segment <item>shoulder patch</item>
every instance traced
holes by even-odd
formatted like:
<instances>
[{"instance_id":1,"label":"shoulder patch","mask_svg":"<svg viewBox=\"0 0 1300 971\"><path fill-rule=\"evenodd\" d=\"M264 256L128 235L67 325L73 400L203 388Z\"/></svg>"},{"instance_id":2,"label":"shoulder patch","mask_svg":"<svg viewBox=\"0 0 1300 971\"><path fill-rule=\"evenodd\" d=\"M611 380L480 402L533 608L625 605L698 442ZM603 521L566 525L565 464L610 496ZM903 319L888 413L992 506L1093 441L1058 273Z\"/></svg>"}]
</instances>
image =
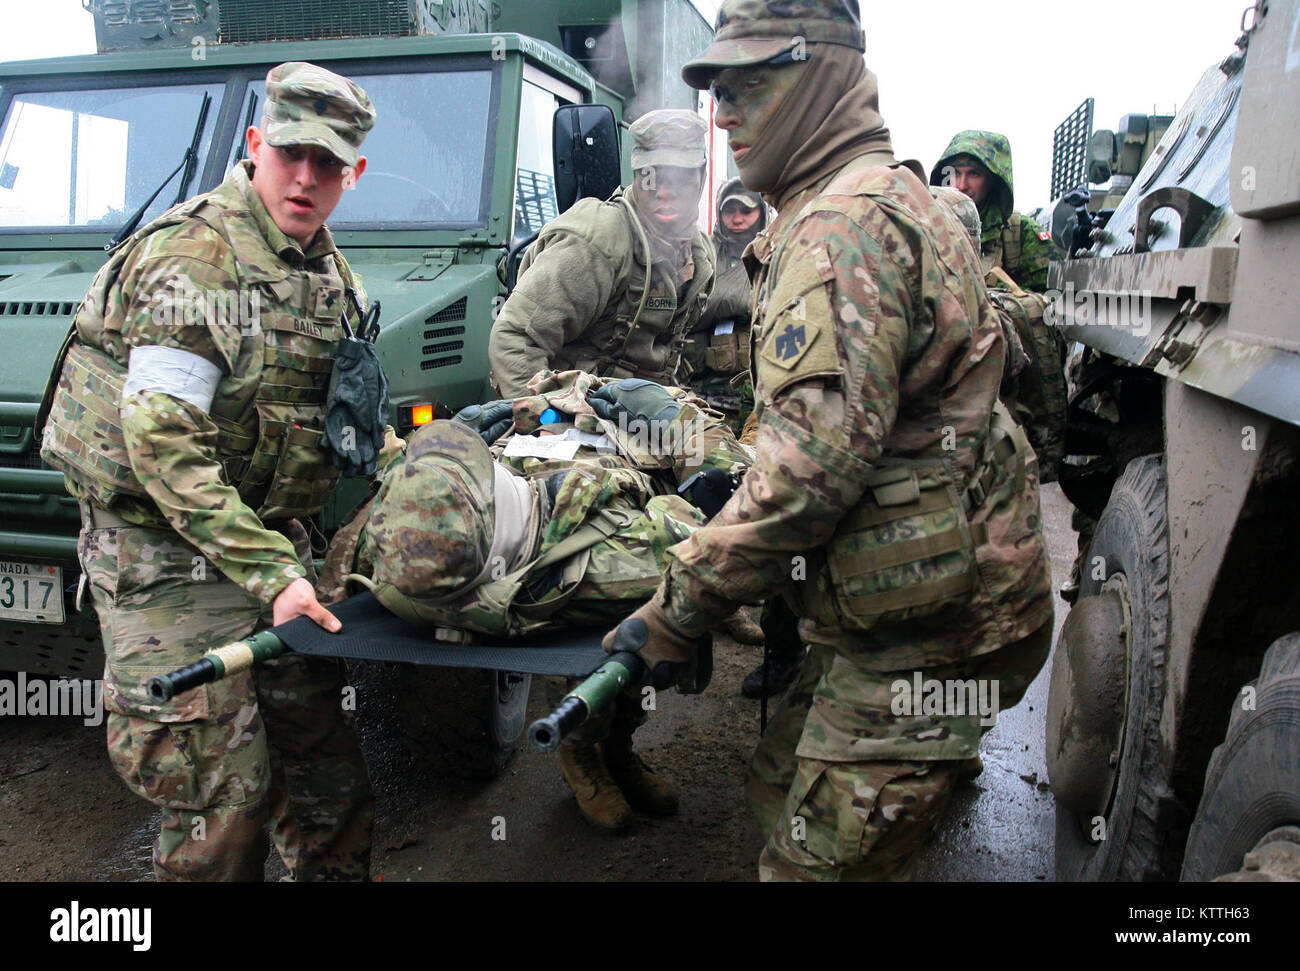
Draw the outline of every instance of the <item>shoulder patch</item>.
<instances>
[{"instance_id":1,"label":"shoulder patch","mask_svg":"<svg viewBox=\"0 0 1300 971\"><path fill-rule=\"evenodd\" d=\"M769 400L786 386L809 377L835 375L842 369L834 330L835 320L827 284L834 274L824 245L813 244L799 252L788 252L779 269L779 277L774 281L763 317L762 346L757 365L759 393Z\"/></svg>"},{"instance_id":2,"label":"shoulder patch","mask_svg":"<svg viewBox=\"0 0 1300 971\"><path fill-rule=\"evenodd\" d=\"M1046 242L1050 242L1052 238L1050 231L1043 230L1037 234L1040 241Z\"/></svg>"}]
</instances>

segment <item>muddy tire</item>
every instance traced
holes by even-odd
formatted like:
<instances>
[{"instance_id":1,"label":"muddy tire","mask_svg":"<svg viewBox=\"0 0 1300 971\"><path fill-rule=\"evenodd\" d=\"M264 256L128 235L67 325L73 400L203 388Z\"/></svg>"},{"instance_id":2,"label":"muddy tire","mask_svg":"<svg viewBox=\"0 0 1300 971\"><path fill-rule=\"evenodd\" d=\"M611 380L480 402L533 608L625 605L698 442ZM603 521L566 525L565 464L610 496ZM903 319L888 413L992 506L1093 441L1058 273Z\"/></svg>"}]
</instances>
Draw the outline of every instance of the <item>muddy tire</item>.
<instances>
[{"instance_id":1,"label":"muddy tire","mask_svg":"<svg viewBox=\"0 0 1300 971\"><path fill-rule=\"evenodd\" d=\"M1080 599L1101 593L1103 583L1121 573L1128 591L1131 622L1128 637L1126 712L1116 785L1102 825L1097 819L1083 819L1058 802L1056 818L1056 876L1059 881L1143 881L1176 879L1187 815L1177 804L1160 757L1160 718L1165 688L1165 669L1169 624L1169 570L1166 478L1161 456L1144 456L1130 462L1112 490L1081 572ZM1105 834L1094 842L1093 833Z\"/></svg>"},{"instance_id":2,"label":"muddy tire","mask_svg":"<svg viewBox=\"0 0 1300 971\"><path fill-rule=\"evenodd\" d=\"M492 779L501 773L515 751L516 741L524 729L531 676L473 669L445 668L412 665L403 675L398 707L404 745L421 764L438 774L475 779Z\"/></svg>"},{"instance_id":3,"label":"muddy tire","mask_svg":"<svg viewBox=\"0 0 1300 971\"><path fill-rule=\"evenodd\" d=\"M1181 877L1187 881L1206 881L1241 868L1244 855L1265 835L1284 826L1300 826L1300 634L1293 633L1276 641L1265 655L1258 679L1245 686L1233 705L1225 741L1214 750L1208 766L1204 791L1190 832Z\"/></svg>"}]
</instances>

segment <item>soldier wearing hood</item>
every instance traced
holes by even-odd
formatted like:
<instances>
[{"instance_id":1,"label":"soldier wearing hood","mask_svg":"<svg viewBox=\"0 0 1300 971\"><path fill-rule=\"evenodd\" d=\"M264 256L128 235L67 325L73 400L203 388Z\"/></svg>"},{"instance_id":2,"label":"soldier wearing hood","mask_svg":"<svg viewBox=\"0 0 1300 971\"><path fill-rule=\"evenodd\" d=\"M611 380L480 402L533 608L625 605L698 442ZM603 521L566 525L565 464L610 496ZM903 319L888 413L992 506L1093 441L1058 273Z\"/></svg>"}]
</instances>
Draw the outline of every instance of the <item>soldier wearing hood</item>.
<instances>
[{"instance_id":1,"label":"soldier wearing hood","mask_svg":"<svg viewBox=\"0 0 1300 971\"><path fill-rule=\"evenodd\" d=\"M981 280L983 271L958 222L932 197L921 169L896 161L878 103L876 78L867 69L857 0L725 0L712 46L682 69L688 85L711 88L743 181L773 204L779 215L746 257L756 289L755 389L758 436L755 462L726 506L705 526L668 551L666 575L655 596L605 639L636 642L656 685L673 683L705 631L735 606L781 593L794 606L809 654L750 762L746 795L767 841L758 864L763 880L906 879L990 721L958 699L936 705L928 684L997 684L1002 711L1019 700L1049 654L1053 613L1038 497L1037 463L1022 431L997 400L1004 364L1002 327Z\"/></svg>"},{"instance_id":2,"label":"soldier wearing hood","mask_svg":"<svg viewBox=\"0 0 1300 971\"><path fill-rule=\"evenodd\" d=\"M690 386L714 407L727 415L738 435L753 404L752 386L747 379L750 363L750 319L753 295L749 277L742 260L746 247L768 225L768 210L760 195L746 189L738 177L724 184L718 193L713 238L715 263L715 282L707 307L687 343L684 356L691 369Z\"/></svg>"},{"instance_id":3,"label":"soldier wearing hood","mask_svg":"<svg viewBox=\"0 0 1300 971\"><path fill-rule=\"evenodd\" d=\"M1010 144L1006 136L995 132L968 130L956 135L931 173L930 185L953 187L965 193L977 204L982 222L981 254L986 274L999 266L1020 288L1040 293L1047 289L1047 270L1051 260L1063 258L1050 234L1032 220L1014 209L1014 187ZM994 281L990 285L1005 285Z\"/></svg>"},{"instance_id":4,"label":"soldier wearing hood","mask_svg":"<svg viewBox=\"0 0 1300 971\"><path fill-rule=\"evenodd\" d=\"M645 378L665 385L674 383L683 343L704 311L714 279L712 246L698 228L698 207L705 180L707 124L692 111L665 109L643 115L628 129L634 144L630 159L635 175L632 185L616 192L609 200L583 199L544 228L521 262L519 281L494 324L488 344L493 381L504 398L522 397L532 376L543 370L579 370L600 376Z\"/></svg>"}]
</instances>

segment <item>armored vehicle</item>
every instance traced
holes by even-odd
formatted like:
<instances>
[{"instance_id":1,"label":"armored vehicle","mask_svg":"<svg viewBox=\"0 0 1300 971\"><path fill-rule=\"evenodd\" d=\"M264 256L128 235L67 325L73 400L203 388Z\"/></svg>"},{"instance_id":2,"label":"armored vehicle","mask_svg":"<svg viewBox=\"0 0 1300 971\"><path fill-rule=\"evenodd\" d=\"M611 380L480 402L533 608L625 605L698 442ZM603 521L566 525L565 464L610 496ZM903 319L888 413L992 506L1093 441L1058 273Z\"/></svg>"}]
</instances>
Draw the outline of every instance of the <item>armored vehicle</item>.
<instances>
[{"instance_id":1,"label":"armored vehicle","mask_svg":"<svg viewBox=\"0 0 1300 971\"><path fill-rule=\"evenodd\" d=\"M260 121L268 68L291 59L313 61L359 81L375 103L380 121L364 145L370 168L329 220L338 242L383 315L378 347L389 377L393 424L400 433L488 397L488 333L523 245L562 208L556 180L581 181L581 170L555 171L555 148L571 164L583 154L612 153L612 182L630 181L629 146L616 129L655 107L699 108L696 95L676 77L676 66L707 44L712 29L687 0L327 0L155 2L92 1L99 54L0 64L0 329L6 351L0 359L0 670L69 677L100 677L102 654L94 612L78 591L78 509L64 490L61 474L42 466L32 424L61 339L112 242L138 211L143 224L174 203L215 186L244 154L244 131ZM472 762L494 772L523 726L527 678L438 669L413 674L416 736L427 739L431 759L454 747L462 769ZM554 115L571 105L606 105L613 113L602 145L584 121L558 120L564 136L556 146ZM342 490L317 526L320 539L365 490L356 481Z\"/></svg>"},{"instance_id":2,"label":"armored vehicle","mask_svg":"<svg viewBox=\"0 0 1300 971\"><path fill-rule=\"evenodd\" d=\"M1086 166L1092 181L1112 184L1056 207L1053 233L1073 257L1051 268L1055 322L1072 343L1069 461L1061 487L1096 527L1081 563L1080 590L1056 647L1048 712L1047 764L1057 803L1057 877L1070 880L1259 879L1300 876L1300 600L1294 592L1300 541L1300 275L1300 0L1262 0L1247 11L1237 49L1208 71L1176 117L1127 116L1118 134L1087 132Z\"/></svg>"}]
</instances>

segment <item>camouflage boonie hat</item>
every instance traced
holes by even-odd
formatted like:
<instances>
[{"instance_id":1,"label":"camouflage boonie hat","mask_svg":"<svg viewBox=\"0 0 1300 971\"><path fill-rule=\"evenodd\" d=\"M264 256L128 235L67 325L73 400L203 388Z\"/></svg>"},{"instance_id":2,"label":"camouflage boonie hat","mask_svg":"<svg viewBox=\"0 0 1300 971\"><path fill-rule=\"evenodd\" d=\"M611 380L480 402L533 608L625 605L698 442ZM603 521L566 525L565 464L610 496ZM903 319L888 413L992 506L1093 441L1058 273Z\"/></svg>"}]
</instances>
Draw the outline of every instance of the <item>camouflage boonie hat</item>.
<instances>
[{"instance_id":1,"label":"camouflage boonie hat","mask_svg":"<svg viewBox=\"0 0 1300 971\"><path fill-rule=\"evenodd\" d=\"M628 129L634 140L630 162L634 170L655 166L672 166L686 168L698 168L707 164L706 139L709 125L694 112L682 109L659 109L641 116Z\"/></svg>"},{"instance_id":2,"label":"camouflage boonie hat","mask_svg":"<svg viewBox=\"0 0 1300 971\"><path fill-rule=\"evenodd\" d=\"M862 29L858 0L725 0L716 20L714 43L682 68L682 77L689 86L702 90L707 88L716 74L725 69L758 65L797 48L800 40L805 44L823 43L847 46L865 53L865 35Z\"/></svg>"},{"instance_id":3,"label":"camouflage boonie hat","mask_svg":"<svg viewBox=\"0 0 1300 971\"><path fill-rule=\"evenodd\" d=\"M268 73L266 81L267 99L263 114L262 131L268 144L279 147L290 145L315 145L323 148L348 165L356 165L360 145L375 123L376 112L367 94L351 80L307 62L289 62L277 66Z\"/></svg>"},{"instance_id":4,"label":"camouflage boonie hat","mask_svg":"<svg viewBox=\"0 0 1300 971\"><path fill-rule=\"evenodd\" d=\"M426 598L453 595L483 575L488 563L495 522L493 458L482 438L466 425L440 420L421 427L409 441L403 465L389 473L377 495L367 530L367 542L373 563L377 597L383 602L382 588L389 585L406 596Z\"/></svg>"}]
</instances>

